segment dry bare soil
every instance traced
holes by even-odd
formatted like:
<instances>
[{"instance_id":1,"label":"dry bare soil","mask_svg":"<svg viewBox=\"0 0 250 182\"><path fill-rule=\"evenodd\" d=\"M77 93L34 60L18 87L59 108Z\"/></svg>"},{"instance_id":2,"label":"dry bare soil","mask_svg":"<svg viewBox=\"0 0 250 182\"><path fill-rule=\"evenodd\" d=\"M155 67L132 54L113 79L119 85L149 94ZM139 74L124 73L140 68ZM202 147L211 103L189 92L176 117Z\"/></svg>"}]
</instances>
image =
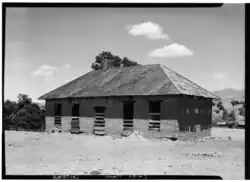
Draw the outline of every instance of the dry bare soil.
<instances>
[{"instance_id":1,"label":"dry bare soil","mask_svg":"<svg viewBox=\"0 0 250 182\"><path fill-rule=\"evenodd\" d=\"M212 133L214 137L199 141L193 141L149 140L144 138L140 135L133 134L129 137L123 138L117 138L110 136L104 136L74 135L67 133L55 134L15 131L5 131L5 146L6 168L7 174L22 174L31 175L48 174L79 175L90 174L94 171L99 171L100 174L113 174L118 175L122 174L133 175L139 175L143 174L152 175L162 174L169 175L218 175L225 179L244 179L245 168L244 161L244 130L221 128L213 128Z\"/></svg>"}]
</instances>

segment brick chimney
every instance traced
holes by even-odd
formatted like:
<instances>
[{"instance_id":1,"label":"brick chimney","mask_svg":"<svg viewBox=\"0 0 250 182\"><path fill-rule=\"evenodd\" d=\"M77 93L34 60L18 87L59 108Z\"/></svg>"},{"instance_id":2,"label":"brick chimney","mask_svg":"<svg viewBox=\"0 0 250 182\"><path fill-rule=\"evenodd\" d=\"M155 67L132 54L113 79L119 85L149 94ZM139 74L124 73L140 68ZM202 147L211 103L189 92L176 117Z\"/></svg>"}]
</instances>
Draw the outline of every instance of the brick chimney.
<instances>
[{"instance_id":1,"label":"brick chimney","mask_svg":"<svg viewBox=\"0 0 250 182\"><path fill-rule=\"evenodd\" d=\"M105 70L103 71L107 70L112 67L110 58L106 56L105 58L104 56L104 60L102 70Z\"/></svg>"}]
</instances>

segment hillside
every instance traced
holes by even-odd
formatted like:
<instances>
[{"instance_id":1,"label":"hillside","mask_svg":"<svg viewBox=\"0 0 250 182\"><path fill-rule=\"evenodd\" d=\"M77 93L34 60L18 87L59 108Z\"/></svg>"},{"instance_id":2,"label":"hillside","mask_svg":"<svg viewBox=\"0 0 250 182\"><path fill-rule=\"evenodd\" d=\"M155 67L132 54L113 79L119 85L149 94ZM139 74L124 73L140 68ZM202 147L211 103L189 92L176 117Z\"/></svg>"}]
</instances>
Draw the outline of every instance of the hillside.
<instances>
[{"instance_id":1,"label":"hillside","mask_svg":"<svg viewBox=\"0 0 250 182\"><path fill-rule=\"evenodd\" d=\"M239 90L231 88L227 88L225 89L219 90L212 92L216 95L220 97L224 100L224 99L237 100L245 100L245 90Z\"/></svg>"},{"instance_id":2,"label":"hillside","mask_svg":"<svg viewBox=\"0 0 250 182\"><path fill-rule=\"evenodd\" d=\"M221 100L218 100L213 102L214 104L212 109L213 111L213 123L221 122L226 121L225 117L223 120L223 115L224 109L225 109L227 113L227 117L226 118L233 114L234 116L235 114L235 119L230 119L228 120L233 120L242 123L245 119L245 103L244 105L245 99L245 95L244 90L238 90L230 88L226 88L228 89L218 90L220 91L214 91L213 93L221 98ZM231 104L234 102L238 102L236 101L241 101L235 104Z\"/></svg>"}]
</instances>

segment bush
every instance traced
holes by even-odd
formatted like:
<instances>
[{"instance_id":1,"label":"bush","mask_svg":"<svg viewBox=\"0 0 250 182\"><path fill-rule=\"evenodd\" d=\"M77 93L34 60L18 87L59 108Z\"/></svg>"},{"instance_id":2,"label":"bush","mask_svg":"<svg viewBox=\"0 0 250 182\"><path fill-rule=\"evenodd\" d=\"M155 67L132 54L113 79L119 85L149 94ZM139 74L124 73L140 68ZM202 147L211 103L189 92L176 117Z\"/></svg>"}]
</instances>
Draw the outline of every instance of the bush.
<instances>
[{"instance_id":1,"label":"bush","mask_svg":"<svg viewBox=\"0 0 250 182\"><path fill-rule=\"evenodd\" d=\"M229 116L227 110L223 110L223 116L222 117L224 121L228 122L229 118Z\"/></svg>"},{"instance_id":2,"label":"bush","mask_svg":"<svg viewBox=\"0 0 250 182\"><path fill-rule=\"evenodd\" d=\"M95 63L94 61L91 65L91 68L94 70L98 70L102 69L105 62L105 61L109 61L107 63L108 68L116 67L120 67L123 64L124 67L134 66L138 65L138 63L134 61L129 60L127 57L122 58L118 57L120 56L114 55L110 52L103 51L95 57Z\"/></svg>"},{"instance_id":3,"label":"bush","mask_svg":"<svg viewBox=\"0 0 250 182\"><path fill-rule=\"evenodd\" d=\"M223 122L224 122L223 118L221 116L217 116L213 115L212 124L212 126L216 126L218 124L216 123Z\"/></svg>"},{"instance_id":4,"label":"bush","mask_svg":"<svg viewBox=\"0 0 250 182\"><path fill-rule=\"evenodd\" d=\"M228 114L229 118L230 121L235 121L236 119L236 115L234 110L232 110L230 114L229 112L229 116Z\"/></svg>"},{"instance_id":5,"label":"bush","mask_svg":"<svg viewBox=\"0 0 250 182\"><path fill-rule=\"evenodd\" d=\"M31 98L27 97L29 96L24 94L19 94L18 97L18 101L17 103L9 101L8 100L4 102L4 129L11 129L15 128L18 130L23 129L21 130L26 130L31 131L31 130L35 131L44 129L45 122L44 109L40 108L38 104L32 102Z\"/></svg>"},{"instance_id":6,"label":"bush","mask_svg":"<svg viewBox=\"0 0 250 182\"><path fill-rule=\"evenodd\" d=\"M228 123L228 127L231 128L237 128L239 124L237 121L231 121Z\"/></svg>"},{"instance_id":7,"label":"bush","mask_svg":"<svg viewBox=\"0 0 250 182\"><path fill-rule=\"evenodd\" d=\"M220 100L217 104L217 108L218 106L219 110L223 110L221 111L225 110L225 109L221 101Z\"/></svg>"},{"instance_id":8,"label":"bush","mask_svg":"<svg viewBox=\"0 0 250 182\"><path fill-rule=\"evenodd\" d=\"M239 108L239 115L244 116L245 116L245 108Z\"/></svg>"},{"instance_id":9,"label":"bush","mask_svg":"<svg viewBox=\"0 0 250 182\"><path fill-rule=\"evenodd\" d=\"M240 104L240 102L236 100L232 100L231 102L232 106L234 106Z\"/></svg>"}]
</instances>

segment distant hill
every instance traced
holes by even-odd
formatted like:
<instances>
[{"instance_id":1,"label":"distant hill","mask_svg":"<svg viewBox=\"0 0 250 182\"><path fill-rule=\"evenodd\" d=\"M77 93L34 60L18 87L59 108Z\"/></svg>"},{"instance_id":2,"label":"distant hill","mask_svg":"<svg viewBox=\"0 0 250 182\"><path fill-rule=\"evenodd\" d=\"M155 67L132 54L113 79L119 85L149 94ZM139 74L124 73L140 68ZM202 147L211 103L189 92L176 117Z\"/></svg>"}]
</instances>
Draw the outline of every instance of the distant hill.
<instances>
[{"instance_id":1,"label":"distant hill","mask_svg":"<svg viewBox=\"0 0 250 182\"><path fill-rule=\"evenodd\" d=\"M238 100L245 100L245 90L239 90L231 88L225 88L227 89L217 90L219 91L214 91L213 93L223 99Z\"/></svg>"}]
</instances>

